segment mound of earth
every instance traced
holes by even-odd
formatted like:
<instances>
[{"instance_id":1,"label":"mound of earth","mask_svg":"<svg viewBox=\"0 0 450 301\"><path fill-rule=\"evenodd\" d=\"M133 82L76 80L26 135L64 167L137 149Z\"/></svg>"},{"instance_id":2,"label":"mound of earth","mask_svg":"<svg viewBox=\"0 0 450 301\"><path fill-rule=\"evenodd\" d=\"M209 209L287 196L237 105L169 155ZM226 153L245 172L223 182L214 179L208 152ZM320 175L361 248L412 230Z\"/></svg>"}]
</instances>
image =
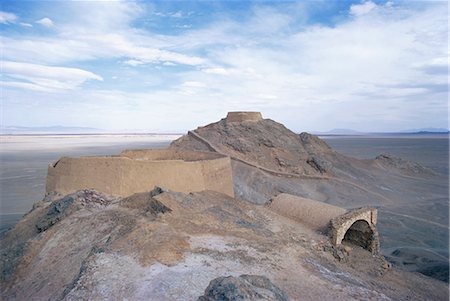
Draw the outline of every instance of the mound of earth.
<instances>
[{"instance_id":1,"label":"mound of earth","mask_svg":"<svg viewBox=\"0 0 450 301\"><path fill-rule=\"evenodd\" d=\"M447 288L444 283L427 277L390 268L384 259L359 248L346 248L344 253L333 248L325 237L296 222L278 215L267 207L240 201L223 194L211 191L187 194L156 189L150 192L136 194L122 199L108 196L93 190L85 190L66 196L51 196L38 203L1 241L2 271L1 300L195 300L202 295L209 300L218 294L260 295L264 297L279 296L295 300L412 300L437 300L446 298ZM243 274L261 275L265 277L237 277ZM210 284L210 280L231 275L236 278L220 278Z\"/></svg>"},{"instance_id":2,"label":"mound of earth","mask_svg":"<svg viewBox=\"0 0 450 301\"><path fill-rule=\"evenodd\" d=\"M315 175L330 172L332 167L326 159L327 155L333 154L331 148L324 142L316 137L306 133L298 135L289 130L281 124L269 119L265 119L257 122L235 122L229 123L225 118L220 121L203 127L198 128L189 135L182 137L171 144L171 148L176 148L186 150L192 150L215 151L276 171L300 174ZM211 143L212 148L200 140L198 135Z\"/></svg>"}]
</instances>

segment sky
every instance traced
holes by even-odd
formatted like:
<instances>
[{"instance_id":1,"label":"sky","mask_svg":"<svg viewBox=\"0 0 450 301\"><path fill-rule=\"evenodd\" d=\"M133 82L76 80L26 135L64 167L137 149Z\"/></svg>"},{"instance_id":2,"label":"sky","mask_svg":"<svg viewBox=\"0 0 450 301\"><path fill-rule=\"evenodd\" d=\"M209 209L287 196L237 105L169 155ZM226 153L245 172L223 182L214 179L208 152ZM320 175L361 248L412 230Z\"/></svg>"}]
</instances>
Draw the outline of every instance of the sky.
<instances>
[{"instance_id":1,"label":"sky","mask_svg":"<svg viewBox=\"0 0 450 301\"><path fill-rule=\"evenodd\" d=\"M227 111L261 111L264 117L273 119L296 131L324 131L339 128L376 132L423 128L448 128L448 5L446 1L253 1L0 1L1 54L1 125L36 127L51 126L90 127L114 131L140 129L165 132L181 132L225 118Z\"/></svg>"}]
</instances>

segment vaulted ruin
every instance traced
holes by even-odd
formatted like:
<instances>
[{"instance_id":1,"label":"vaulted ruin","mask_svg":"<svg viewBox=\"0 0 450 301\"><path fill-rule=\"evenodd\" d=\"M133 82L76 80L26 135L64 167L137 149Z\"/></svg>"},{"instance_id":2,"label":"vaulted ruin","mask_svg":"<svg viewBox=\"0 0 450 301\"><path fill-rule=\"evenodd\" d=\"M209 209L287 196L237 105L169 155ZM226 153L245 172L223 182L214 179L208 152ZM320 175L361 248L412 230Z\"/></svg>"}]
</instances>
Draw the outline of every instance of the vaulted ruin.
<instances>
[{"instance_id":1,"label":"vaulted ruin","mask_svg":"<svg viewBox=\"0 0 450 301\"><path fill-rule=\"evenodd\" d=\"M268 206L272 210L283 216L290 218L314 230L329 236L333 245L338 246L342 244L348 244L361 247L375 254L379 252L379 237L376 229L377 217L377 210L373 208L367 207L349 210L321 202L284 193L272 198Z\"/></svg>"},{"instance_id":2,"label":"vaulted ruin","mask_svg":"<svg viewBox=\"0 0 450 301\"><path fill-rule=\"evenodd\" d=\"M207 140L193 131L187 135L205 146L210 151L197 151L179 150L175 148L161 149L127 150L116 156L106 156L71 158L64 157L49 166L46 187L46 192L56 192L64 195L83 189L92 188L108 194L120 196L128 196L135 193L149 191L155 186L160 186L167 189L185 193L212 190L234 197L234 193L231 160L242 162L250 166L271 174L290 177L299 175L262 167L222 152ZM349 244L361 247L373 253L379 253L379 239L376 227L377 219L377 210L373 208L363 208L348 210L322 202L283 193L272 198L268 205L271 210L305 225L314 230L329 236L333 245ZM229 112L225 123L256 122L263 120L260 112Z\"/></svg>"},{"instance_id":3,"label":"vaulted ruin","mask_svg":"<svg viewBox=\"0 0 450 301\"><path fill-rule=\"evenodd\" d=\"M377 211L375 208L367 207L355 209L334 218L330 221L330 235L333 245L348 244L357 245L375 254L379 252L379 235L376 228L377 218Z\"/></svg>"}]
</instances>

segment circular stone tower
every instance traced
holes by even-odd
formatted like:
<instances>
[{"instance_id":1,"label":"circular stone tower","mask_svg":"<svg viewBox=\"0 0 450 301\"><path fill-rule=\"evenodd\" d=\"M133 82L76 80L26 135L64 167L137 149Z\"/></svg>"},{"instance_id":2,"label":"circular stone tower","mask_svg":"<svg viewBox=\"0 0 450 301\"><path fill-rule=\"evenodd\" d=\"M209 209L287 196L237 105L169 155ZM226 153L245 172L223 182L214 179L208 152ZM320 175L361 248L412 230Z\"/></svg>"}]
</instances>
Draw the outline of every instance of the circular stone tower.
<instances>
[{"instance_id":1,"label":"circular stone tower","mask_svg":"<svg viewBox=\"0 0 450 301\"><path fill-rule=\"evenodd\" d=\"M251 121L256 122L262 120L262 116L260 112L228 112L226 119L227 122L236 122Z\"/></svg>"}]
</instances>

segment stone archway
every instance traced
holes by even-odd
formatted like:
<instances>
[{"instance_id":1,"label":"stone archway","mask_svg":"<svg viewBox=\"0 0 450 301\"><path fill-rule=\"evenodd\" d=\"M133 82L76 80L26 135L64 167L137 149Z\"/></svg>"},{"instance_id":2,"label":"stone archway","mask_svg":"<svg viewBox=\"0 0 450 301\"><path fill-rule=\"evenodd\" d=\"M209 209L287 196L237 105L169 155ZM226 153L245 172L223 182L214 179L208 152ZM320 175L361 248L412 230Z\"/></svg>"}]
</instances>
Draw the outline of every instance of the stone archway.
<instances>
[{"instance_id":1,"label":"stone archway","mask_svg":"<svg viewBox=\"0 0 450 301\"><path fill-rule=\"evenodd\" d=\"M330 234L332 242L336 246L340 245L343 243L348 243L359 246L376 255L379 251L379 236L376 228L377 216L377 210L374 208L361 208L350 211L331 220L330 227Z\"/></svg>"},{"instance_id":2,"label":"stone archway","mask_svg":"<svg viewBox=\"0 0 450 301\"><path fill-rule=\"evenodd\" d=\"M344 235L342 242L343 244L347 244L359 246L367 250L371 251L372 241L374 236L374 232L367 221L363 220L357 220L350 226Z\"/></svg>"}]
</instances>

